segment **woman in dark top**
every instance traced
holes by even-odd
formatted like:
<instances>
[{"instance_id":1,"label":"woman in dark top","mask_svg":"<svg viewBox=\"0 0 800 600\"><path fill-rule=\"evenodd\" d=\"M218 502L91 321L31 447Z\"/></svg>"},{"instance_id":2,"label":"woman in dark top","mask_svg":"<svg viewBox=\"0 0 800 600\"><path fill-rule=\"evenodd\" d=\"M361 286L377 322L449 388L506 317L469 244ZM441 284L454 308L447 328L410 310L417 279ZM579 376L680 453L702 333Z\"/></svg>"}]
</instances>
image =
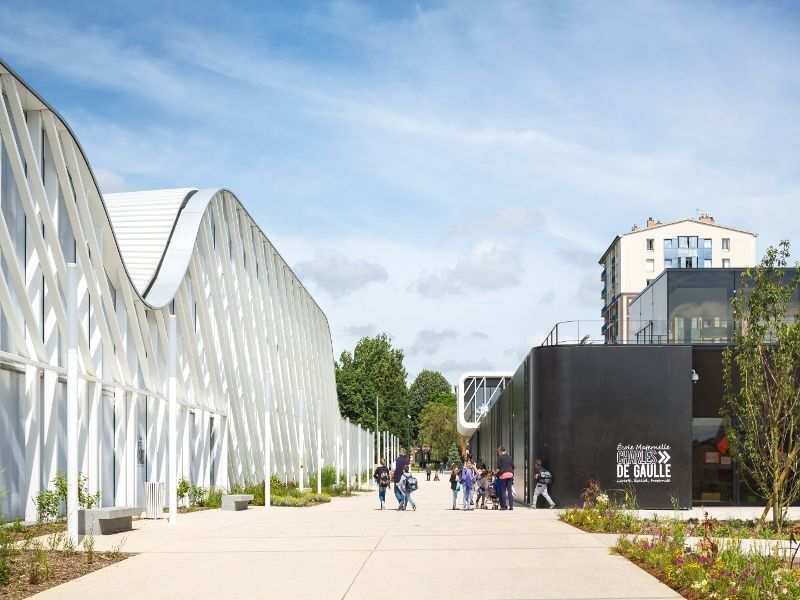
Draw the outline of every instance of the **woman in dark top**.
<instances>
[{"instance_id":1,"label":"woman in dark top","mask_svg":"<svg viewBox=\"0 0 800 600\"><path fill-rule=\"evenodd\" d=\"M513 510L513 484L514 466L512 458L506 454L505 448L501 446L498 450L498 459L496 471L497 478L500 483L500 496L501 510Z\"/></svg>"}]
</instances>

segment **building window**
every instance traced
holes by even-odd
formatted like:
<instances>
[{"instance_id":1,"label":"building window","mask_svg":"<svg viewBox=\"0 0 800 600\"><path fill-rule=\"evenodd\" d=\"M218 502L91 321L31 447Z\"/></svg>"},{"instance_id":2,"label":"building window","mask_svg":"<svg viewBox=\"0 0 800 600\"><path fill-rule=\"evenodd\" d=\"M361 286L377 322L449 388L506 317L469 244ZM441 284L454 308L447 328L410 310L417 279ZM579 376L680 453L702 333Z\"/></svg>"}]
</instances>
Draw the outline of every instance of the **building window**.
<instances>
[{"instance_id":1,"label":"building window","mask_svg":"<svg viewBox=\"0 0 800 600\"><path fill-rule=\"evenodd\" d=\"M689 247L692 248L698 248L698 237L696 236L691 236L693 237L689 237Z\"/></svg>"},{"instance_id":2,"label":"building window","mask_svg":"<svg viewBox=\"0 0 800 600\"><path fill-rule=\"evenodd\" d=\"M712 240L708 238L705 238L703 242L703 248L707 249L711 249L712 247Z\"/></svg>"},{"instance_id":3,"label":"building window","mask_svg":"<svg viewBox=\"0 0 800 600\"><path fill-rule=\"evenodd\" d=\"M652 259L647 259L646 262L646 272L650 273L654 272L654 260Z\"/></svg>"},{"instance_id":4,"label":"building window","mask_svg":"<svg viewBox=\"0 0 800 600\"><path fill-rule=\"evenodd\" d=\"M664 248L667 249L672 249L673 247L673 239L665 239L664 242Z\"/></svg>"},{"instance_id":5,"label":"building window","mask_svg":"<svg viewBox=\"0 0 800 600\"><path fill-rule=\"evenodd\" d=\"M646 242L646 250L649 251L654 251L654 239L647 239Z\"/></svg>"},{"instance_id":6,"label":"building window","mask_svg":"<svg viewBox=\"0 0 800 600\"><path fill-rule=\"evenodd\" d=\"M730 259L722 259L722 267L725 268L730 268Z\"/></svg>"},{"instance_id":7,"label":"building window","mask_svg":"<svg viewBox=\"0 0 800 600\"><path fill-rule=\"evenodd\" d=\"M664 267L665 269L673 267L672 266L672 259L665 259L664 262Z\"/></svg>"},{"instance_id":8,"label":"building window","mask_svg":"<svg viewBox=\"0 0 800 600\"><path fill-rule=\"evenodd\" d=\"M704 259L703 263L703 267L706 268L711 268L712 266L712 260L710 259Z\"/></svg>"},{"instance_id":9,"label":"building window","mask_svg":"<svg viewBox=\"0 0 800 600\"><path fill-rule=\"evenodd\" d=\"M722 241L722 250L725 251L729 251L730 249L730 239L728 238L723 238Z\"/></svg>"},{"instance_id":10,"label":"building window","mask_svg":"<svg viewBox=\"0 0 800 600\"><path fill-rule=\"evenodd\" d=\"M689 246L689 240L688 236L679 236L678 239L678 247L681 248L688 248Z\"/></svg>"}]
</instances>

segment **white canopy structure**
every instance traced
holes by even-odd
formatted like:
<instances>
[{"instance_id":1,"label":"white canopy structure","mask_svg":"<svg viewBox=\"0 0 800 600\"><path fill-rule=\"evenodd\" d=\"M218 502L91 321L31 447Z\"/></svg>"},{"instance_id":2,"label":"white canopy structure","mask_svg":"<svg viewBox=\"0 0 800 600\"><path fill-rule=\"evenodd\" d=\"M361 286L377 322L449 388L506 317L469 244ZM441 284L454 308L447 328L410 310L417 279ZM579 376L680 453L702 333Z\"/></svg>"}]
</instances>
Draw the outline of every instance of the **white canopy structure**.
<instances>
[{"instance_id":1,"label":"white canopy structure","mask_svg":"<svg viewBox=\"0 0 800 600\"><path fill-rule=\"evenodd\" d=\"M271 471L285 480L305 479L323 464L372 464L375 435L345 423L338 410L330 331L326 316L233 193L225 189L183 189L102 195L81 147L63 119L0 60L0 256L0 491L0 515L35 520L34 496L59 472L68 470L67 449L75 440L78 469L88 477L89 492L102 491L102 505L143 506L144 481L169 482L168 440L175 439L177 475L197 485L227 487L233 482L264 480L266 459L271 457ZM77 440L68 434L67 333L70 322L76 324L77 376ZM168 351L174 341L177 354L174 390L177 412L174 430L168 426ZM69 313L68 273L78 269L76 313ZM271 404L271 436L265 436L266 410ZM175 340L170 340L170 320L175 321Z\"/></svg>"}]
</instances>

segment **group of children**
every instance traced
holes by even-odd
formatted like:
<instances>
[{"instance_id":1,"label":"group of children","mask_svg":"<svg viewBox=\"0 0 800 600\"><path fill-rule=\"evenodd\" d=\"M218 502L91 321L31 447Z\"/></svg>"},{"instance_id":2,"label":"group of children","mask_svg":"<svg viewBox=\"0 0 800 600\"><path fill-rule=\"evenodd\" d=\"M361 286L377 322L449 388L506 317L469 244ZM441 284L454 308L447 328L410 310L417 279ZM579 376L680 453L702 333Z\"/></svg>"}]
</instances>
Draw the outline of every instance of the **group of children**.
<instances>
[{"instance_id":1,"label":"group of children","mask_svg":"<svg viewBox=\"0 0 800 600\"><path fill-rule=\"evenodd\" d=\"M470 510L476 508L497 510L499 508L500 486L499 480L491 470L483 463L475 464L468 458L463 468L453 465L450 476L450 482L453 500L452 505L452 510L457 510L458 492L462 493L463 510ZM473 494L474 496L474 508L473 507Z\"/></svg>"},{"instance_id":2,"label":"group of children","mask_svg":"<svg viewBox=\"0 0 800 600\"><path fill-rule=\"evenodd\" d=\"M457 510L458 492L462 492L462 500L463 510L474 510L474 508L488 509L487 498L492 509L505 508L503 500L503 491L500 477L493 472L482 462L474 464L471 458L468 454L463 467L453 464L451 469L450 480L452 495L452 510ZM533 509L537 507L538 499L541 495L548 502L550 509L555 508L555 504L548 493L548 487L552 480L552 474L542 467L541 459L536 458L534 469L534 489L533 500L529 507ZM511 492L507 503L512 505L517 496L512 483Z\"/></svg>"}]
</instances>

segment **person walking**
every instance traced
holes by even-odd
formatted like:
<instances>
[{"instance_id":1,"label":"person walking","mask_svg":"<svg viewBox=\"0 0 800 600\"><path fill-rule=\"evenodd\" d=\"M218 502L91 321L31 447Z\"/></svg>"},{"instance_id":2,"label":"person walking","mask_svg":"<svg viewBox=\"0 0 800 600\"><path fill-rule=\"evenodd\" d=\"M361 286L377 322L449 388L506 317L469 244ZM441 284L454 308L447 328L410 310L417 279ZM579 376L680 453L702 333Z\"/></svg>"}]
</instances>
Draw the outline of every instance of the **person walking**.
<instances>
[{"instance_id":1,"label":"person walking","mask_svg":"<svg viewBox=\"0 0 800 600\"><path fill-rule=\"evenodd\" d=\"M536 509L539 496L542 495L549 504L549 508L552 509L556 506L554 502L551 498L548 492L548 487L552 482L552 476L551 472L543 468L541 459L536 457L534 471L535 486L532 504L530 506L531 509Z\"/></svg>"},{"instance_id":2,"label":"person walking","mask_svg":"<svg viewBox=\"0 0 800 600\"><path fill-rule=\"evenodd\" d=\"M453 464L451 470L450 478L450 482L452 493L452 510L457 510L457 499L458 493L460 486L460 477L457 465Z\"/></svg>"},{"instance_id":3,"label":"person walking","mask_svg":"<svg viewBox=\"0 0 800 600\"><path fill-rule=\"evenodd\" d=\"M394 492L398 505L397 510L402 510L404 505L404 496L402 491L400 488L400 481L407 466L409 465L409 462L405 455L406 453L405 449L401 447L399 450L399 455L393 463L390 473L391 478L394 484Z\"/></svg>"},{"instance_id":4,"label":"person walking","mask_svg":"<svg viewBox=\"0 0 800 600\"><path fill-rule=\"evenodd\" d=\"M475 470L471 460L468 459L461 473L461 482L463 506L463 510L471 510L472 495L475 481Z\"/></svg>"},{"instance_id":5,"label":"person walking","mask_svg":"<svg viewBox=\"0 0 800 600\"><path fill-rule=\"evenodd\" d=\"M498 447L498 459L496 471L497 478L500 483L500 498L501 510L513 510L513 488L514 466L513 460L506 452L505 447Z\"/></svg>"},{"instance_id":6,"label":"person walking","mask_svg":"<svg viewBox=\"0 0 800 600\"><path fill-rule=\"evenodd\" d=\"M431 466L429 461L427 461L425 466L426 478L427 482L431 480L431 473L432 471Z\"/></svg>"},{"instance_id":7,"label":"person walking","mask_svg":"<svg viewBox=\"0 0 800 600\"><path fill-rule=\"evenodd\" d=\"M380 504L380 510L385 510L386 490L390 483L390 477L389 470L386 465L386 458L380 458L380 465L374 470L373 477L378 487L378 492Z\"/></svg>"},{"instance_id":8,"label":"person walking","mask_svg":"<svg viewBox=\"0 0 800 600\"><path fill-rule=\"evenodd\" d=\"M417 486L416 478L414 478L410 471L410 466L406 463L400 482L400 487L403 494L403 501L402 510L406 510L409 503L411 504L413 510L416 511L416 505L411 495L416 490Z\"/></svg>"}]
</instances>

